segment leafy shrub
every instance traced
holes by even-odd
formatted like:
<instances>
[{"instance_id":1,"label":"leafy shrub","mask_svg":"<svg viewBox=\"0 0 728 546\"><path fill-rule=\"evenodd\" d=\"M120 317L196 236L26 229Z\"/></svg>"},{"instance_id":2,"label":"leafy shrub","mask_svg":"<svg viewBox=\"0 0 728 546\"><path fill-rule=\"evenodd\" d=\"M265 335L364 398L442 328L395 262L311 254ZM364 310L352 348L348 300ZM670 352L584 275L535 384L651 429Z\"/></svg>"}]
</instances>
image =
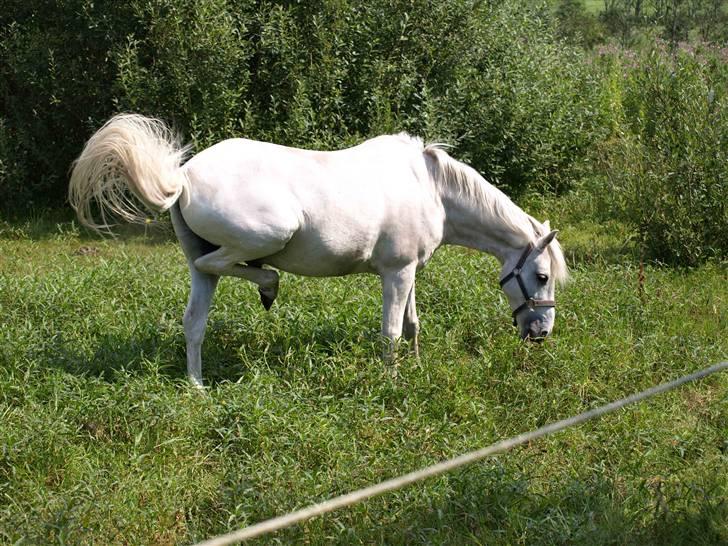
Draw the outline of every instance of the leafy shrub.
<instances>
[{"instance_id":1,"label":"leafy shrub","mask_svg":"<svg viewBox=\"0 0 728 546\"><path fill-rule=\"evenodd\" d=\"M604 30L603 25L597 16L587 11L584 0L560 0L557 5L555 13L558 24L558 34L569 42L590 48L604 41Z\"/></svg>"},{"instance_id":2,"label":"leafy shrub","mask_svg":"<svg viewBox=\"0 0 728 546\"><path fill-rule=\"evenodd\" d=\"M244 36L249 20L250 3L237 2L236 10L231 10L226 0L208 0L201 2L190 0L140 0L129 3L135 29L115 51L117 95L116 100L118 107L123 110L145 113L173 121L179 130L201 147L205 147L235 132L240 118L245 114L244 98L250 81L248 63L252 53Z\"/></svg>"},{"instance_id":3,"label":"leafy shrub","mask_svg":"<svg viewBox=\"0 0 728 546\"><path fill-rule=\"evenodd\" d=\"M612 211L635 226L647 255L666 262L693 265L712 257L726 257L728 253L728 211L726 204L728 188L728 66L718 51L685 47L672 52L660 44L641 55L609 55L606 59L612 85L609 92L615 132L603 149L608 184L605 196ZM621 89L614 84L622 81Z\"/></svg>"},{"instance_id":4,"label":"leafy shrub","mask_svg":"<svg viewBox=\"0 0 728 546\"><path fill-rule=\"evenodd\" d=\"M584 173L586 152L594 143L602 138L604 121L594 103L598 101L599 82L583 51L570 47L555 39L546 15L531 11L512 2L500 5L479 29L478 46L461 66L440 104L454 133L466 129L460 138L465 156L492 179L514 192L530 190L564 192Z\"/></svg>"},{"instance_id":5,"label":"leafy shrub","mask_svg":"<svg viewBox=\"0 0 728 546\"><path fill-rule=\"evenodd\" d=\"M408 131L432 140L449 141L456 146L454 154L470 162L492 180L515 191L567 189L579 174L585 150L598 138L600 122L591 105L596 87L582 54L556 39L549 10L517 2L492 2L413 0L407 2L326 0L318 2L259 2L251 0L135 0L128 2L72 0L54 3L12 0L0 15L0 160L3 179L0 198L4 208L63 203L68 167L89 134L117 110L128 110L159 116L171 122L200 148L224 138L238 135L290 145L325 148L344 146L384 132Z\"/></svg>"},{"instance_id":6,"label":"leafy shrub","mask_svg":"<svg viewBox=\"0 0 728 546\"><path fill-rule=\"evenodd\" d=\"M110 52L132 26L125 3L106 0L91 2L76 0L49 3L33 0L8 0L0 11L0 115L3 119L3 126L0 130L0 159L7 168L0 189L0 208L25 208L43 204L63 202L66 189L66 175L69 165L92 128L105 119L113 107L115 67L109 59Z\"/></svg>"}]
</instances>

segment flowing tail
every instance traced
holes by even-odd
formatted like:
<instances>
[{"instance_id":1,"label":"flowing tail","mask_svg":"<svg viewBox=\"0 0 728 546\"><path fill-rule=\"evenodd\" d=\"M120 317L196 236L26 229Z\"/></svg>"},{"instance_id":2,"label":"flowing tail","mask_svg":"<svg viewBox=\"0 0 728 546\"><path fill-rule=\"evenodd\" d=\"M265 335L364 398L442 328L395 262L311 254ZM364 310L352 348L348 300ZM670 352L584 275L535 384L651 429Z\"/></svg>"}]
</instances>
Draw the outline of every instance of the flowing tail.
<instances>
[{"instance_id":1,"label":"flowing tail","mask_svg":"<svg viewBox=\"0 0 728 546\"><path fill-rule=\"evenodd\" d=\"M81 223L96 231L109 233L112 226L108 221L109 213L128 222L144 223L148 217L143 208L156 212L167 210L176 202L187 186L187 178L180 166L189 148L182 145L180 139L162 121L133 114L118 114L111 119L89 139L80 155L73 164L68 193L69 202L75 210ZM92 212L95 201L102 222L97 224Z\"/></svg>"}]
</instances>

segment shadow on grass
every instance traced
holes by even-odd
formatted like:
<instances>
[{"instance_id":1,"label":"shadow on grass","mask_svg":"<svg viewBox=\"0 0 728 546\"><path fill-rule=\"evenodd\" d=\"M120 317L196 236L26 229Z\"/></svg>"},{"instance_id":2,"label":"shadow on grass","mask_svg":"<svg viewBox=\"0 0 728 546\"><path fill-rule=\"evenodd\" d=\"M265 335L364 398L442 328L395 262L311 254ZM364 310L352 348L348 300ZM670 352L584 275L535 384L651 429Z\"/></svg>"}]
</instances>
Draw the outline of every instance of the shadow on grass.
<instances>
[{"instance_id":1,"label":"shadow on grass","mask_svg":"<svg viewBox=\"0 0 728 546\"><path fill-rule=\"evenodd\" d=\"M184 338L180 335L172 344L169 339L161 340L159 336L149 335L138 337L128 337L112 335L107 335L98 338L93 344L94 350L90 357L87 352L79 350L72 343L68 343L61 339L55 339L43 348L39 357L48 367L57 369L76 375L97 377L108 382L115 382L129 375L149 375L157 373L171 379L180 379L185 376L184 361ZM183 353L177 355L176 344Z\"/></svg>"},{"instance_id":2,"label":"shadow on grass","mask_svg":"<svg viewBox=\"0 0 728 546\"><path fill-rule=\"evenodd\" d=\"M378 355L379 339L378 324L372 324L363 331L348 328L346 324L335 316L303 321L288 317L283 320L285 324L271 325L271 331L260 332L260 324L251 324L242 319L238 321L227 319L210 321L202 349L203 373L205 384L213 387L225 381L236 381L254 368L262 367L278 375L282 380L291 379L304 362L325 362L333 357L344 356L348 359L364 354ZM184 340L181 340L181 358L184 359Z\"/></svg>"},{"instance_id":3,"label":"shadow on grass","mask_svg":"<svg viewBox=\"0 0 728 546\"><path fill-rule=\"evenodd\" d=\"M293 373L297 363L311 359L324 360L334 355L371 350L379 339L375 327L368 332L349 331L335 316L323 321L291 321L288 329L262 335L255 331L254 325L244 320L210 320L202 349L202 371L205 384L211 387L227 381L236 381L252 369L261 366L284 377ZM186 380L186 345L180 319L180 332L147 333L137 336L104 335L94 339L92 356L59 337L52 340L36 356L48 366L71 374L97 377L108 382L124 381L128 375L159 375L172 380Z\"/></svg>"}]
</instances>

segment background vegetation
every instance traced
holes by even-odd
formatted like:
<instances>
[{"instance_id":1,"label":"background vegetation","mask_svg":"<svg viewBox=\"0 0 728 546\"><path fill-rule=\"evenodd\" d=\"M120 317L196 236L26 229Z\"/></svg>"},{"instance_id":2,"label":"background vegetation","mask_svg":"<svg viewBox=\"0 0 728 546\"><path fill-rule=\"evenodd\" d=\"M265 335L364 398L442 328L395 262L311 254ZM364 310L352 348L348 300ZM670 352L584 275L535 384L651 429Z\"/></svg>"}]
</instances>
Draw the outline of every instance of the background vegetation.
<instances>
[{"instance_id":1,"label":"background vegetation","mask_svg":"<svg viewBox=\"0 0 728 546\"><path fill-rule=\"evenodd\" d=\"M404 472L578 412L726 358L728 346L728 211L728 63L726 2L699 0L428 1L78 0L6 0L0 13L0 377L0 544L58 543L170 544L194 541ZM69 165L93 130L122 109L158 116L174 124L199 150L224 137L243 136L299 146L336 149L384 132L407 131L454 145L452 155L469 162L531 212L558 227L574 279L560 293L556 332L543 345L523 345L510 328L508 307L496 285L496 262L462 249L443 249L418 279L423 348L421 362L402 353L396 373L378 359L379 288L375 277L313 280L284 276L280 298L270 314L261 311L253 286L226 278L218 291L203 352L209 396L200 396L185 383L181 319L189 284L183 258L169 234L126 232L120 240L101 241L78 229L64 203ZM282 543L721 544L728 542L728 375L723 375L464 470L284 532L269 540Z\"/></svg>"},{"instance_id":2,"label":"background vegetation","mask_svg":"<svg viewBox=\"0 0 728 546\"><path fill-rule=\"evenodd\" d=\"M726 87L725 4L713 1L608 1L601 10L575 0L547 3L408 0L269 2L246 0L136 0L129 2L74 0L53 3L10 0L0 15L0 206L8 214L64 204L68 167L87 137L115 111L126 110L158 116L174 124L199 149L226 137L243 136L303 147L334 148L353 144L373 135L402 130L455 145L454 153L515 196L531 192L564 194L593 181L590 193L616 197L603 208L609 214L618 209L639 234L647 256L688 265L726 254L724 201L712 197L726 193Z\"/></svg>"}]
</instances>

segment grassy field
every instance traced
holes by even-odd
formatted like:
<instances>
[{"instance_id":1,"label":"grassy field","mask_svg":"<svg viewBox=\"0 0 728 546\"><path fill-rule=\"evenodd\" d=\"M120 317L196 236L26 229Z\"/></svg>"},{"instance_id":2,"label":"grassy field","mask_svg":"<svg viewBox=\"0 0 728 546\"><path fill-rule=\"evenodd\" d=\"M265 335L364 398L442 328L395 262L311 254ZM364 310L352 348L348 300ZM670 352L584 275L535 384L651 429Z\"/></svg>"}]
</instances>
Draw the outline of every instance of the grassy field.
<instances>
[{"instance_id":1,"label":"grassy field","mask_svg":"<svg viewBox=\"0 0 728 546\"><path fill-rule=\"evenodd\" d=\"M283 276L279 298L270 313L263 310L252 285L231 278L221 281L203 350L203 371L210 393L201 395L186 384L181 319L189 286L186 266L178 246L164 237L127 236L113 242L84 237L70 224L39 221L0 225L0 544L187 544L391 477L576 413L727 358L728 349L728 276L724 263L682 271L648 265L642 292L638 287L639 270L620 225L560 222L573 279L558 295L557 325L553 337L541 345L521 344L510 324L508 306L498 289L496 261L456 247L441 250L418 279L423 355L420 362L404 353L397 362L397 374L378 358L380 308L378 279L366 276L320 280ZM728 373L474 465L280 533L261 542L371 544L726 544L728 535Z\"/></svg>"}]
</instances>

